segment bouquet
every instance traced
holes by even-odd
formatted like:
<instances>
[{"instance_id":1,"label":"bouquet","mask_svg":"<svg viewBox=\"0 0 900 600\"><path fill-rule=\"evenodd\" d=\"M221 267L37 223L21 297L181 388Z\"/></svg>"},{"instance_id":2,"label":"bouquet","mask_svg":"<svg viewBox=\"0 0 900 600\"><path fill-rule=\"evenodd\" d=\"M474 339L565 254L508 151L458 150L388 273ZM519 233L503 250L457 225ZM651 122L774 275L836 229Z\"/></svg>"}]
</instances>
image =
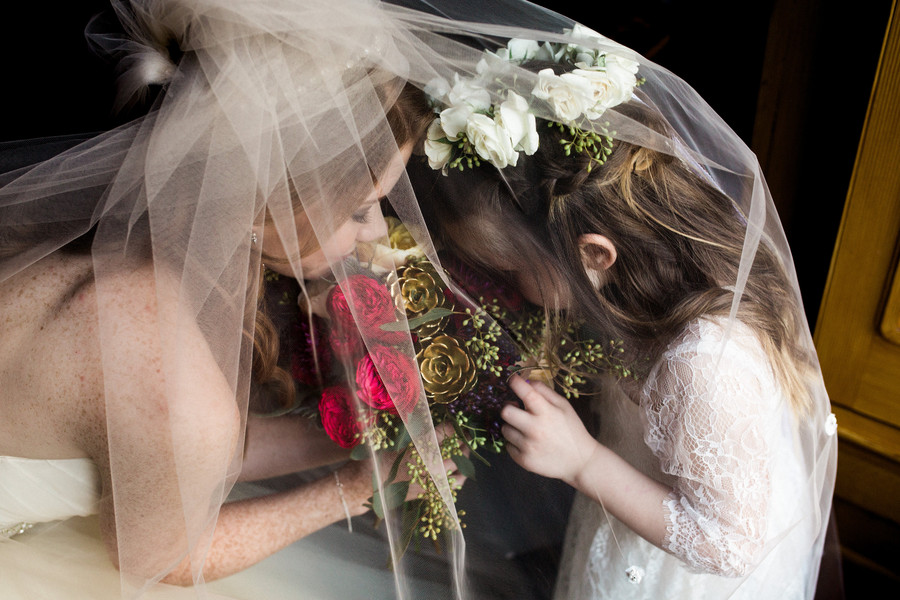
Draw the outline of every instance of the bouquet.
<instances>
[{"instance_id":1,"label":"bouquet","mask_svg":"<svg viewBox=\"0 0 900 600\"><path fill-rule=\"evenodd\" d=\"M291 348L291 372L306 401L306 414L319 420L326 433L342 447L352 449L351 458L367 458L369 445L377 452L392 452L394 457L385 481L374 490L370 506L380 519L390 510L401 510L404 550L414 538L437 540L442 531L456 525L399 415L409 413L417 403L421 384L438 437L442 460L453 460L461 476L475 478L474 459L489 465L485 452L503 452L500 411L506 402L519 402L506 383L512 374L523 369L547 371L544 309L528 304L518 292L498 284L451 256L441 256L442 265L470 299L454 294L399 220L387 217L390 245L369 245L364 259L350 268L345 279L324 294L325 315L302 318L295 325L299 342ZM558 383L567 396L577 396L586 374L615 368L628 375L613 358L622 349L613 344L609 348L577 337L571 327L558 363L566 371ZM454 503L460 486L452 475L449 479ZM413 500L406 500L411 484L422 490ZM416 360L400 349L411 341ZM359 332L361 327L370 333L367 347Z\"/></svg>"}]
</instances>

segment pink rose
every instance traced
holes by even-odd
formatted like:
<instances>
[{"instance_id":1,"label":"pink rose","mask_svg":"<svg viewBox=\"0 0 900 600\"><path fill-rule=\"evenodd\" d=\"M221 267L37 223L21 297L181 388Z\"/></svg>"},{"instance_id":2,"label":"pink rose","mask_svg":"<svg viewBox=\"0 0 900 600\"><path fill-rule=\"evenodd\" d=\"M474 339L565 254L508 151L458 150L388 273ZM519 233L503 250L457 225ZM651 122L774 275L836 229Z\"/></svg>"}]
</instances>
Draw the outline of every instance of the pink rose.
<instances>
[{"instance_id":1,"label":"pink rose","mask_svg":"<svg viewBox=\"0 0 900 600\"><path fill-rule=\"evenodd\" d=\"M396 414L401 411L405 414L412 410L419 397L419 371L417 363L407 356L394 348L386 346L376 346L371 353L365 356L358 362L356 372L357 396L365 403L373 408L390 412ZM379 372L384 375L384 380Z\"/></svg>"},{"instance_id":2,"label":"pink rose","mask_svg":"<svg viewBox=\"0 0 900 600\"><path fill-rule=\"evenodd\" d=\"M350 397L349 390L341 386L335 386L324 389L319 404L319 411L325 431L331 439L344 448L352 448L360 443L359 429L353 408L350 405Z\"/></svg>"}]
</instances>

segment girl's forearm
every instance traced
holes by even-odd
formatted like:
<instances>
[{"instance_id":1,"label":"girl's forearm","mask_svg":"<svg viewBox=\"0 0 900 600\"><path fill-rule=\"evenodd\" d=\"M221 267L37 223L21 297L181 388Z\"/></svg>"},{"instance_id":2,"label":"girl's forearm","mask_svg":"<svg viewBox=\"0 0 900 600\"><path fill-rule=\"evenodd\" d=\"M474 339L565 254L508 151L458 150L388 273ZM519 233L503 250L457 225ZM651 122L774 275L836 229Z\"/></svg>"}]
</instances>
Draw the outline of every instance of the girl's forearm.
<instances>
[{"instance_id":1,"label":"girl's forearm","mask_svg":"<svg viewBox=\"0 0 900 600\"><path fill-rule=\"evenodd\" d=\"M601 503L606 510L642 537L658 547L661 547L667 533L663 502L672 489L640 472L612 451L597 442L592 456L581 471L568 483L587 496Z\"/></svg>"}]
</instances>

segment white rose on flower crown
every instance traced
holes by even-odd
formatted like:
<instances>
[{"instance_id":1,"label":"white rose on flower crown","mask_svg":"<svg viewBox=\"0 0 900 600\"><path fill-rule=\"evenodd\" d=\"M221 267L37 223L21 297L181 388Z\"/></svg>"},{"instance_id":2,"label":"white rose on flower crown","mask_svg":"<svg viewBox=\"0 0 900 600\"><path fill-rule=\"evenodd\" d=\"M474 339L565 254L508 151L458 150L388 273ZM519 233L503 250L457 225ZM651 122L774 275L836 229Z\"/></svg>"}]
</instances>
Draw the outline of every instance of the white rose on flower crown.
<instances>
[{"instance_id":1,"label":"white rose on flower crown","mask_svg":"<svg viewBox=\"0 0 900 600\"><path fill-rule=\"evenodd\" d=\"M607 55L606 60L606 71L609 77L621 91L620 99L618 103L626 102L630 99L633 91L638 84L637 78L638 64L636 61L616 55Z\"/></svg>"},{"instance_id":2,"label":"white rose on flower crown","mask_svg":"<svg viewBox=\"0 0 900 600\"><path fill-rule=\"evenodd\" d=\"M620 69L627 72L632 75L636 76L639 68L639 63L633 59L617 54L607 54L605 57L605 65L608 71L613 70L618 71Z\"/></svg>"},{"instance_id":3,"label":"white rose on flower crown","mask_svg":"<svg viewBox=\"0 0 900 600\"><path fill-rule=\"evenodd\" d=\"M623 69L604 70L594 69L574 69L571 74L584 78L588 82L592 91L591 105L585 112L585 116L591 119L596 119L607 109L627 101L631 96L636 83L636 76Z\"/></svg>"},{"instance_id":4,"label":"white rose on flower crown","mask_svg":"<svg viewBox=\"0 0 900 600\"><path fill-rule=\"evenodd\" d=\"M435 77L428 82L424 87L423 90L426 95L427 96L435 101L446 102L446 97L450 90L450 85L448 81L442 77Z\"/></svg>"},{"instance_id":5,"label":"white rose on flower crown","mask_svg":"<svg viewBox=\"0 0 900 600\"><path fill-rule=\"evenodd\" d=\"M584 39L597 40L603 40L607 39L601 34L579 23L575 23L570 32L572 37Z\"/></svg>"},{"instance_id":6,"label":"white rose on flower crown","mask_svg":"<svg viewBox=\"0 0 900 600\"><path fill-rule=\"evenodd\" d=\"M465 132L469 119L475 112L473 108L467 104L462 104L449 107L441 112L439 118L442 128L447 138L451 141L455 141L459 139L461 133Z\"/></svg>"},{"instance_id":7,"label":"white rose on flower crown","mask_svg":"<svg viewBox=\"0 0 900 600\"><path fill-rule=\"evenodd\" d=\"M475 113L470 116L466 130L467 138L479 156L501 169L509 165L515 166L518 159L518 153L513 149L513 145L508 132L495 121L486 115Z\"/></svg>"},{"instance_id":8,"label":"white rose on flower crown","mask_svg":"<svg viewBox=\"0 0 900 600\"><path fill-rule=\"evenodd\" d=\"M523 62L534 59L538 54L541 48L540 44L534 40L528 40L515 38L510 40L506 47L497 51L496 56L510 62Z\"/></svg>"},{"instance_id":9,"label":"white rose on flower crown","mask_svg":"<svg viewBox=\"0 0 900 600\"><path fill-rule=\"evenodd\" d=\"M451 106L466 104L470 106L475 110L488 110L491 106L491 99L490 94L481 82L473 79L462 78L456 73L454 83L447 95L447 100Z\"/></svg>"},{"instance_id":10,"label":"white rose on flower crown","mask_svg":"<svg viewBox=\"0 0 900 600\"><path fill-rule=\"evenodd\" d=\"M435 119L428 128L424 145L424 150L428 159L429 165L432 169L439 170L444 170L449 162L452 155L453 146L441 140L447 138L439 119Z\"/></svg>"},{"instance_id":11,"label":"white rose on flower crown","mask_svg":"<svg viewBox=\"0 0 900 600\"><path fill-rule=\"evenodd\" d=\"M532 92L535 97L547 101L553 109L557 118L562 122L569 123L583 115L585 111L593 107L593 99L594 93L590 82L583 77L568 72L558 76L550 68L541 70L538 74L538 79Z\"/></svg>"},{"instance_id":12,"label":"white rose on flower crown","mask_svg":"<svg viewBox=\"0 0 900 600\"><path fill-rule=\"evenodd\" d=\"M507 99L499 108L497 119L498 124L506 131L511 140L514 150L523 151L528 155L532 155L537 151L539 140L535 116L529 112L529 106L526 100L511 90Z\"/></svg>"}]
</instances>

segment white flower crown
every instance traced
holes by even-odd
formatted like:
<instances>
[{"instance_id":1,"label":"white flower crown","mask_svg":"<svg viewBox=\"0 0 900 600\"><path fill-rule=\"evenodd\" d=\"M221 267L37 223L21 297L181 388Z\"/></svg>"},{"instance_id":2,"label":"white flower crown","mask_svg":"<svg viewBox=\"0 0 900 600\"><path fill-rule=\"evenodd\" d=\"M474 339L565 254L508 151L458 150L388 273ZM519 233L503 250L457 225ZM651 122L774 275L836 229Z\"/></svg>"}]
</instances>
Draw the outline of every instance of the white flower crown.
<instances>
[{"instance_id":1,"label":"white flower crown","mask_svg":"<svg viewBox=\"0 0 900 600\"><path fill-rule=\"evenodd\" d=\"M557 76L550 67L539 72L530 96L548 106L555 118L549 123L568 131L572 139L562 141L567 155L573 151L590 154L589 168L603 164L611 151L611 136L603 125L601 131L580 129L574 125L580 119L596 120L608 109L629 100L635 87L643 82L637 78L638 62L624 56L573 44L539 43L533 40L511 39L507 45L495 52L487 51L477 66L477 75L473 77L454 76L453 84L442 78L433 79L424 90L438 116L428 129L425 150L430 166L446 174L451 169L477 166L484 160L501 169L509 165L516 166L520 151L532 156L540 143L530 102L503 84L503 75L510 65L533 60L550 61L575 66L573 70ZM577 24L569 33L583 39L606 40L601 35ZM506 94L506 100L498 105L492 103L492 90L495 96Z\"/></svg>"}]
</instances>

